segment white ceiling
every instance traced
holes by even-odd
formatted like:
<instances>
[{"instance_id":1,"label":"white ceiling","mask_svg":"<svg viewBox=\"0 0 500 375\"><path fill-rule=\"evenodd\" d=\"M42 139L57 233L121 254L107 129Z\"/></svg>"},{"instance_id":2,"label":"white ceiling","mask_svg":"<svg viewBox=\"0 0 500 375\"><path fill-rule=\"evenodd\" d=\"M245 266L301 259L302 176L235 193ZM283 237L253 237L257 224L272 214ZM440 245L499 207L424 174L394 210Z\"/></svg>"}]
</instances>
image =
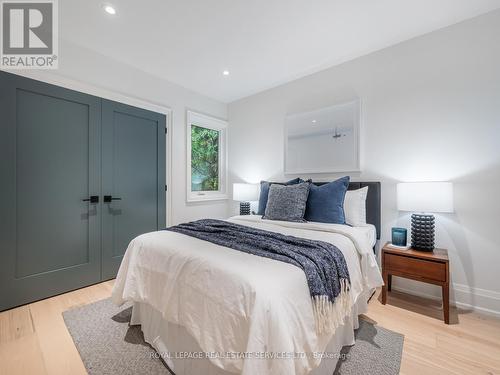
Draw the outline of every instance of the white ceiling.
<instances>
[{"instance_id":1,"label":"white ceiling","mask_svg":"<svg viewBox=\"0 0 500 375\"><path fill-rule=\"evenodd\" d=\"M337 64L500 7L500 0L141 0L59 0L60 37L76 44L87 48L223 102L230 102ZM110 16L102 10L103 1L114 5L118 15ZM221 74L226 68L231 74L226 77Z\"/></svg>"}]
</instances>

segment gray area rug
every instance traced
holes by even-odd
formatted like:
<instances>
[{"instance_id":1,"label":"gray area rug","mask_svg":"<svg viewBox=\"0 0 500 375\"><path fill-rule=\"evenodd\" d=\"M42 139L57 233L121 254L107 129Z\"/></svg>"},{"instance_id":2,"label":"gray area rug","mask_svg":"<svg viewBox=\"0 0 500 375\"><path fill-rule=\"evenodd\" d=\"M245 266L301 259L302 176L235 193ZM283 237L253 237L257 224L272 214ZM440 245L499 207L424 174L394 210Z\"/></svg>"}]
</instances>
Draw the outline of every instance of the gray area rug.
<instances>
[{"instance_id":1,"label":"gray area rug","mask_svg":"<svg viewBox=\"0 0 500 375\"><path fill-rule=\"evenodd\" d=\"M63 312L63 318L83 361L88 373L92 375L161 374L172 375L163 362L154 355L154 351L150 345L145 342L139 326L129 326L132 308L128 305L116 307L109 298L87 305ZM360 320L360 328L356 332L356 345L342 348L342 354L334 374L348 375L355 374L391 375L399 373L403 344L403 335Z\"/></svg>"},{"instance_id":2,"label":"gray area rug","mask_svg":"<svg viewBox=\"0 0 500 375\"><path fill-rule=\"evenodd\" d=\"M145 342L140 326L129 326L132 309L130 304L118 307L112 303L111 299L105 299L97 302L63 312L63 318L77 348L89 375L96 375L171 374L159 358L151 357L155 350Z\"/></svg>"},{"instance_id":3,"label":"gray area rug","mask_svg":"<svg viewBox=\"0 0 500 375\"><path fill-rule=\"evenodd\" d=\"M403 347L404 335L392 331L372 324L362 319L359 319L360 328L355 331L356 344L352 346L347 346L343 347L334 374L351 375L367 374L388 375L399 374Z\"/></svg>"}]
</instances>

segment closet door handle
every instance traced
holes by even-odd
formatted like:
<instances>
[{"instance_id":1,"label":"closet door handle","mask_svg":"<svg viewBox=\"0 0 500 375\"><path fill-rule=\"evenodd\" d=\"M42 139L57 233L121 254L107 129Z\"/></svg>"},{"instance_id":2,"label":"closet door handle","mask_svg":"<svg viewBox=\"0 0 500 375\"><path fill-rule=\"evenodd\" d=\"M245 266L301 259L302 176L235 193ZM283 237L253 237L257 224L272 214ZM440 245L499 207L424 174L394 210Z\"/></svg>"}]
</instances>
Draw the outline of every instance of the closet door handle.
<instances>
[{"instance_id":1,"label":"closet door handle","mask_svg":"<svg viewBox=\"0 0 500 375\"><path fill-rule=\"evenodd\" d=\"M91 203L99 203L99 196L90 196L89 198L83 199L81 200L83 201L87 201Z\"/></svg>"},{"instance_id":2,"label":"closet door handle","mask_svg":"<svg viewBox=\"0 0 500 375\"><path fill-rule=\"evenodd\" d=\"M106 203L110 203L115 200L122 200L122 198L118 197L113 197L110 195L106 195L103 197L103 201Z\"/></svg>"}]
</instances>

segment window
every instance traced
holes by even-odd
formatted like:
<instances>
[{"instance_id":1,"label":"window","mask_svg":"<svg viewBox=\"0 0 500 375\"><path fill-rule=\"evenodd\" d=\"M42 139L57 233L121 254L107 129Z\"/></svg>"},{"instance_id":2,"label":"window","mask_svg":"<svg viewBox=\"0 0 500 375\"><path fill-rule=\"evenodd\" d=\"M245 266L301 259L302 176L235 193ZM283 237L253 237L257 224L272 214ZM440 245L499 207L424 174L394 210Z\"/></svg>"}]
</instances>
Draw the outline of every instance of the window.
<instances>
[{"instance_id":1,"label":"window","mask_svg":"<svg viewBox=\"0 0 500 375\"><path fill-rule=\"evenodd\" d=\"M206 128L192 124L191 127L191 191L219 191L219 186L219 131L212 129Z\"/></svg>"},{"instance_id":2,"label":"window","mask_svg":"<svg viewBox=\"0 0 500 375\"><path fill-rule=\"evenodd\" d=\"M226 140L227 122L200 114L188 110L187 117L187 201L197 201L208 200L227 199L226 181L227 177L226 152Z\"/></svg>"}]
</instances>

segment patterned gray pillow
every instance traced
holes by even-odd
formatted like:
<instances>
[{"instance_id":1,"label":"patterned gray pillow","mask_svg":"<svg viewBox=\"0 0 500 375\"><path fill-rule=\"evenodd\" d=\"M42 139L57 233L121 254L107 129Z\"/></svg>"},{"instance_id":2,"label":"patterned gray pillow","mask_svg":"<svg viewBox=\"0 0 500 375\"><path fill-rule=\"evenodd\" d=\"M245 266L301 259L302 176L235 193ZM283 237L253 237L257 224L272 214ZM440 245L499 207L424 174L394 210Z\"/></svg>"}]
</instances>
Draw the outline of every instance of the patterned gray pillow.
<instances>
[{"instance_id":1,"label":"patterned gray pillow","mask_svg":"<svg viewBox=\"0 0 500 375\"><path fill-rule=\"evenodd\" d=\"M282 185L272 184L269 189L268 199L263 219L278 220L297 222L305 222L304 217L310 185L309 181L294 185Z\"/></svg>"}]
</instances>

